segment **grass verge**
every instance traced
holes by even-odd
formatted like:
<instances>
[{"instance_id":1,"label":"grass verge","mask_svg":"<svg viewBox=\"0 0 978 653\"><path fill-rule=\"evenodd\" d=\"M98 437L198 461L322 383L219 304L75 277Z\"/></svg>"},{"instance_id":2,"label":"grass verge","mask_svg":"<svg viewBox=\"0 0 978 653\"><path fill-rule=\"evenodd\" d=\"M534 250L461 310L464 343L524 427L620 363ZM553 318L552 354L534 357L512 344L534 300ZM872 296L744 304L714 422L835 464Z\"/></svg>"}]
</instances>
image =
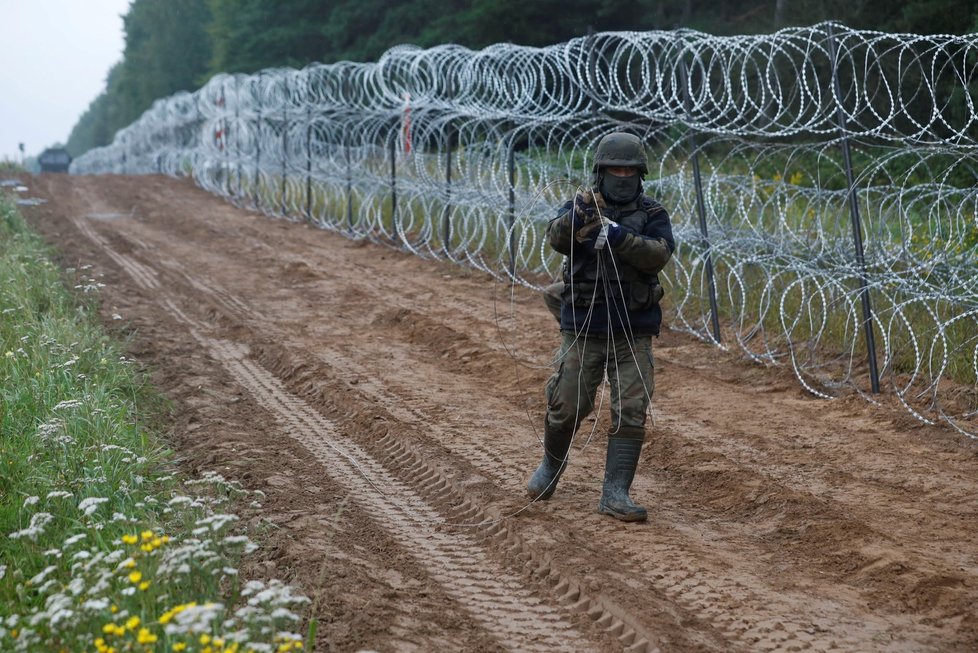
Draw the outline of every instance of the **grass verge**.
<instances>
[{"instance_id":1,"label":"grass verge","mask_svg":"<svg viewBox=\"0 0 978 653\"><path fill-rule=\"evenodd\" d=\"M298 633L306 600L280 581L239 581L237 568L242 557L257 548L236 526L238 519L228 508L234 499L261 500L216 474L193 480L181 478L148 421L159 412L162 400L99 325L93 298L101 284L83 275L74 291L67 289L45 246L26 226L8 198L0 194L0 651L65 652L179 651L207 653L279 653L309 647Z\"/></svg>"}]
</instances>

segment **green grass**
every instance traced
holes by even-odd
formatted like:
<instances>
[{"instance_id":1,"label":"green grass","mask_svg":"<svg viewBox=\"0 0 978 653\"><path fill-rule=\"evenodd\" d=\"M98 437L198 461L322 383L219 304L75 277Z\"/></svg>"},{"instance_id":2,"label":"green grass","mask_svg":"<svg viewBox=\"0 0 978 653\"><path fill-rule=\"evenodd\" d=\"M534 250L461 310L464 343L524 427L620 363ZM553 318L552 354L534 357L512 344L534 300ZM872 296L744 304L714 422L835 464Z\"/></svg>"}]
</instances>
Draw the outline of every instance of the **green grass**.
<instances>
[{"instance_id":1,"label":"green grass","mask_svg":"<svg viewBox=\"0 0 978 653\"><path fill-rule=\"evenodd\" d=\"M197 481L180 478L165 447L148 424L161 414L162 401L136 366L101 328L93 307L99 284L80 270L72 293L38 237L29 231L10 202L0 194L0 651L246 651L261 643L281 652L301 647L300 618L292 611L306 601L278 582L240 584L236 569L239 560L255 546L235 529L236 516L227 512L230 500L249 493L213 474Z\"/></svg>"},{"instance_id":2,"label":"green grass","mask_svg":"<svg viewBox=\"0 0 978 653\"><path fill-rule=\"evenodd\" d=\"M26 171L22 165L16 161L4 158L6 159L0 159L0 174L4 175L24 173Z\"/></svg>"}]
</instances>

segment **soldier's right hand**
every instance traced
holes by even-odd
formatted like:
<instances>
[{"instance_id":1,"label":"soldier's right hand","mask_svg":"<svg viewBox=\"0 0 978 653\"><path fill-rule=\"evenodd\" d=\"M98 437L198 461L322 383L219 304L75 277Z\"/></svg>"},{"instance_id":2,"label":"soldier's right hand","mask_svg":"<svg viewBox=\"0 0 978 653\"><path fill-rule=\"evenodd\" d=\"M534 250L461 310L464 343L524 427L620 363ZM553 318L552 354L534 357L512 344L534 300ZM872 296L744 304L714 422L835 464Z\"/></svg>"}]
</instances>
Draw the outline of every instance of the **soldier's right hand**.
<instances>
[{"instance_id":1,"label":"soldier's right hand","mask_svg":"<svg viewBox=\"0 0 978 653\"><path fill-rule=\"evenodd\" d=\"M595 206L587 201L587 197L581 192L576 194L572 211L575 230L596 219L596 215Z\"/></svg>"}]
</instances>

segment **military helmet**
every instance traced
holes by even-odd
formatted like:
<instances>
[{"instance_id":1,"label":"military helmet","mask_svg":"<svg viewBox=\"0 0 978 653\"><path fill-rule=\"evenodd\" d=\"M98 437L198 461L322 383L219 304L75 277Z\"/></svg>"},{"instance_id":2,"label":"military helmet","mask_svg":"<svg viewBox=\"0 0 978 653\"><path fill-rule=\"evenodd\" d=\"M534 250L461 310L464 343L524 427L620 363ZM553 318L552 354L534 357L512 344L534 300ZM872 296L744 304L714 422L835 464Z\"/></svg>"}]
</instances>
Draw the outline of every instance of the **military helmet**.
<instances>
[{"instance_id":1,"label":"military helmet","mask_svg":"<svg viewBox=\"0 0 978 653\"><path fill-rule=\"evenodd\" d=\"M592 172L597 173L601 167L637 167L643 175L648 173L647 155L641 139L633 134L621 132L613 132L602 137L597 146L594 157Z\"/></svg>"}]
</instances>

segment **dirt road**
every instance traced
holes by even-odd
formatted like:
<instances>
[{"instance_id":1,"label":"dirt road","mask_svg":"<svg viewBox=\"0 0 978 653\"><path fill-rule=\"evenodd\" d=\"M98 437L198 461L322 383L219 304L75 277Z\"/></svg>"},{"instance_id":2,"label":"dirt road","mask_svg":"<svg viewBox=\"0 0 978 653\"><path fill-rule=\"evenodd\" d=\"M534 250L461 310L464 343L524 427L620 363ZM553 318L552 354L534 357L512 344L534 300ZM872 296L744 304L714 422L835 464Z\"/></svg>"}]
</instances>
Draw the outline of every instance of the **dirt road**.
<instances>
[{"instance_id":1,"label":"dirt road","mask_svg":"<svg viewBox=\"0 0 978 653\"><path fill-rule=\"evenodd\" d=\"M132 333L131 352L155 370L154 379L175 403L172 442L188 469L214 469L268 495L258 525L267 533L268 559L250 572L292 579L314 598L321 650L434 651L977 651L978 630L978 445L946 430L921 426L892 405L874 406L858 398L828 402L811 398L786 373L752 365L668 330L656 343L655 421L632 492L651 512L647 525L625 525L595 513L603 471L606 417L586 422L559 490L550 502L526 506L524 480L539 461L543 387L559 334L535 293L498 284L484 274L243 211L183 181L160 177L75 177L49 175L28 180L33 194L49 201L24 213L61 252L66 266L92 265L102 277L105 321Z\"/></svg>"}]
</instances>

